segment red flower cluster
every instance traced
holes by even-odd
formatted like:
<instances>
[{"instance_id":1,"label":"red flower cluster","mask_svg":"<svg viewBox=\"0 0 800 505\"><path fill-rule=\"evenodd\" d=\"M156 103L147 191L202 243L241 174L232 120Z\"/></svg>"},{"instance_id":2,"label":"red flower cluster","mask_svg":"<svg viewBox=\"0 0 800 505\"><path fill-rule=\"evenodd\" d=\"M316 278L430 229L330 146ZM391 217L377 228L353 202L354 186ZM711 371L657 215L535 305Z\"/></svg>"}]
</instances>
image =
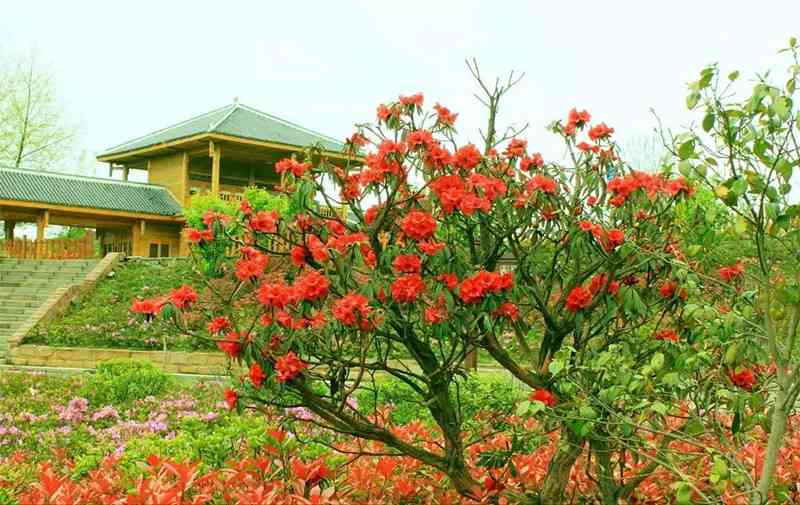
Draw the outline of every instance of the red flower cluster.
<instances>
[{"instance_id":1,"label":"red flower cluster","mask_svg":"<svg viewBox=\"0 0 800 505\"><path fill-rule=\"evenodd\" d=\"M591 140L595 142L599 140L609 138L614 133L614 129L609 127L604 123L600 123L591 128L588 132L588 135Z\"/></svg>"},{"instance_id":2,"label":"red flower cluster","mask_svg":"<svg viewBox=\"0 0 800 505\"><path fill-rule=\"evenodd\" d=\"M493 311L492 315L496 317L504 317L508 319L513 322L517 321L519 315L519 311L518 307L513 303L509 302L505 302Z\"/></svg>"},{"instance_id":3,"label":"red flower cluster","mask_svg":"<svg viewBox=\"0 0 800 505\"><path fill-rule=\"evenodd\" d=\"M432 215L423 211L410 211L400 222L400 227L404 234L410 238L418 241L427 239L433 236L437 228L437 223Z\"/></svg>"},{"instance_id":4,"label":"red flower cluster","mask_svg":"<svg viewBox=\"0 0 800 505\"><path fill-rule=\"evenodd\" d=\"M455 123L458 114L452 113L448 108L436 103L433 108L437 113L437 122L444 125L451 126Z\"/></svg>"},{"instance_id":5,"label":"red flower cluster","mask_svg":"<svg viewBox=\"0 0 800 505\"><path fill-rule=\"evenodd\" d=\"M660 340L665 340L674 342L678 342L679 336L674 330L670 329L664 329L655 333L655 339Z\"/></svg>"},{"instance_id":6,"label":"red flower cluster","mask_svg":"<svg viewBox=\"0 0 800 505\"><path fill-rule=\"evenodd\" d=\"M504 155L509 158L514 157L521 157L525 156L527 147L527 141L522 139L512 138L504 151Z\"/></svg>"},{"instance_id":7,"label":"red flower cluster","mask_svg":"<svg viewBox=\"0 0 800 505\"><path fill-rule=\"evenodd\" d=\"M469 171L475 168L482 160L483 156L474 144L470 143L458 149L454 154L452 162L455 166L465 171Z\"/></svg>"},{"instance_id":8,"label":"red flower cluster","mask_svg":"<svg viewBox=\"0 0 800 505\"><path fill-rule=\"evenodd\" d=\"M504 273L481 271L471 277L464 279L459 288L459 295L462 301L467 304L473 304L480 303L487 294L497 294L503 291L510 290L513 286L513 275L510 273Z\"/></svg>"},{"instance_id":9,"label":"red flower cluster","mask_svg":"<svg viewBox=\"0 0 800 505\"><path fill-rule=\"evenodd\" d=\"M253 362L250 367L248 375L253 385L257 388L261 387L263 381L266 377L266 375L258 362Z\"/></svg>"},{"instance_id":10,"label":"red flower cluster","mask_svg":"<svg viewBox=\"0 0 800 505\"><path fill-rule=\"evenodd\" d=\"M738 262L735 264L730 266L722 267L718 270L718 274L723 281L730 282L740 277L744 274L744 265L742 262Z\"/></svg>"},{"instance_id":11,"label":"red flower cluster","mask_svg":"<svg viewBox=\"0 0 800 505\"><path fill-rule=\"evenodd\" d=\"M391 285L391 292L393 300L398 303L411 303L416 301L421 293L425 291L425 285L420 275L416 274L410 274L397 278Z\"/></svg>"},{"instance_id":12,"label":"red flower cluster","mask_svg":"<svg viewBox=\"0 0 800 505\"><path fill-rule=\"evenodd\" d=\"M242 349L241 334L232 330L226 335L224 340L217 341L217 348L232 358L237 358L240 356Z\"/></svg>"},{"instance_id":13,"label":"red flower cluster","mask_svg":"<svg viewBox=\"0 0 800 505\"><path fill-rule=\"evenodd\" d=\"M534 153L529 157L525 157L520 160L520 169L524 171L528 171L532 168L540 168L544 165L544 161L541 153Z\"/></svg>"},{"instance_id":14,"label":"red flower cluster","mask_svg":"<svg viewBox=\"0 0 800 505\"><path fill-rule=\"evenodd\" d=\"M412 254L407 255L401 255L396 257L392 264L395 270L401 273L419 273L421 268L421 260L419 256Z\"/></svg>"},{"instance_id":15,"label":"red flower cluster","mask_svg":"<svg viewBox=\"0 0 800 505\"><path fill-rule=\"evenodd\" d=\"M138 298L133 301L131 309L132 312L144 315L146 320L151 320L156 315L160 313L166 300L160 298L148 299L143 300Z\"/></svg>"},{"instance_id":16,"label":"red flower cluster","mask_svg":"<svg viewBox=\"0 0 800 505\"><path fill-rule=\"evenodd\" d=\"M296 281L295 287L297 288L299 298L306 301L313 302L318 300L322 300L327 297L330 284L327 278L322 274L317 271L312 271Z\"/></svg>"},{"instance_id":17,"label":"red flower cluster","mask_svg":"<svg viewBox=\"0 0 800 505\"><path fill-rule=\"evenodd\" d=\"M200 230L192 228L187 228L184 233L188 242L191 243L198 243L204 241L211 241L215 238L212 230Z\"/></svg>"},{"instance_id":18,"label":"red flower cluster","mask_svg":"<svg viewBox=\"0 0 800 505\"><path fill-rule=\"evenodd\" d=\"M578 112L576 108L572 108L569 113L566 126L563 127L563 131L566 135L570 136L574 135L577 129L581 128L590 121L591 115L585 110Z\"/></svg>"},{"instance_id":19,"label":"red flower cluster","mask_svg":"<svg viewBox=\"0 0 800 505\"><path fill-rule=\"evenodd\" d=\"M197 302L198 296L195 290L190 285L184 285L179 288L174 289L170 292L169 297L170 302L178 309L188 309L192 304Z\"/></svg>"},{"instance_id":20,"label":"red flower cluster","mask_svg":"<svg viewBox=\"0 0 800 505\"><path fill-rule=\"evenodd\" d=\"M532 193L537 191L541 191L548 194L555 194L557 189L557 185L555 180L549 177L543 175L537 174L528 181L527 186L528 191Z\"/></svg>"},{"instance_id":21,"label":"red flower cluster","mask_svg":"<svg viewBox=\"0 0 800 505\"><path fill-rule=\"evenodd\" d=\"M235 274L238 279L243 282L256 282L258 278L262 276L269 262L268 257L259 251L250 247L242 248L243 258L236 263L236 269Z\"/></svg>"},{"instance_id":22,"label":"red flower cluster","mask_svg":"<svg viewBox=\"0 0 800 505\"><path fill-rule=\"evenodd\" d=\"M228 318L223 316L218 316L213 319L209 323L207 327L208 331L213 334L220 334L232 328L232 324Z\"/></svg>"},{"instance_id":23,"label":"red flower cluster","mask_svg":"<svg viewBox=\"0 0 800 505\"><path fill-rule=\"evenodd\" d=\"M540 388L533 391L529 396L529 401L538 401L549 407L555 406L557 402L555 395L549 391L545 389Z\"/></svg>"},{"instance_id":24,"label":"red flower cluster","mask_svg":"<svg viewBox=\"0 0 800 505\"><path fill-rule=\"evenodd\" d=\"M264 306L269 308L282 309L290 305L295 305L299 299L297 290L281 282L267 283L262 284L257 293L257 300Z\"/></svg>"},{"instance_id":25,"label":"red flower cluster","mask_svg":"<svg viewBox=\"0 0 800 505\"><path fill-rule=\"evenodd\" d=\"M752 391L756 382L755 376L752 370L743 366L738 372L732 371L729 372L729 377L733 384L747 391Z\"/></svg>"},{"instance_id":26,"label":"red flower cluster","mask_svg":"<svg viewBox=\"0 0 800 505\"><path fill-rule=\"evenodd\" d=\"M277 380L280 382L287 382L299 376L309 365L301 360L295 353L290 351L290 352L276 360L275 365L275 369L277 373Z\"/></svg>"},{"instance_id":27,"label":"red flower cluster","mask_svg":"<svg viewBox=\"0 0 800 505\"><path fill-rule=\"evenodd\" d=\"M345 326L353 327L358 326L362 328L368 327L370 311L368 298L360 294L354 293L349 293L335 302L332 308L332 313L335 319Z\"/></svg>"},{"instance_id":28,"label":"red flower cluster","mask_svg":"<svg viewBox=\"0 0 800 505\"><path fill-rule=\"evenodd\" d=\"M608 281L608 274L598 274L593 277L590 282L588 288L593 297L608 283L607 292L613 296L618 294L620 286L618 281L614 280Z\"/></svg>"},{"instance_id":29,"label":"red flower cluster","mask_svg":"<svg viewBox=\"0 0 800 505\"><path fill-rule=\"evenodd\" d=\"M236 406L238 400L238 396L236 392L229 388L224 391L224 399L227 406L229 410L233 410Z\"/></svg>"},{"instance_id":30,"label":"red flower cluster","mask_svg":"<svg viewBox=\"0 0 800 505\"><path fill-rule=\"evenodd\" d=\"M275 164L275 171L278 173L290 172L297 177L302 177L311 167L311 163L302 163L290 158L286 158L279 161Z\"/></svg>"},{"instance_id":31,"label":"red flower cluster","mask_svg":"<svg viewBox=\"0 0 800 505\"><path fill-rule=\"evenodd\" d=\"M249 223L250 228L254 231L264 233L277 233L277 223L281 217L280 216L277 211L265 212L267 211L260 211L250 218Z\"/></svg>"},{"instance_id":32,"label":"red flower cluster","mask_svg":"<svg viewBox=\"0 0 800 505\"><path fill-rule=\"evenodd\" d=\"M674 197L682 193L688 196L692 194L694 190L683 178L671 180L666 180L659 176L637 171L635 171L623 177L617 177L608 182L608 190L614 195L609 201L610 204L616 207L623 205L631 194L640 189L644 191L648 198L654 198L657 194L662 193Z\"/></svg>"},{"instance_id":33,"label":"red flower cluster","mask_svg":"<svg viewBox=\"0 0 800 505\"><path fill-rule=\"evenodd\" d=\"M586 308L591 304L593 297L593 293L588 289L582 286L577 286L571 290L566 299L566 309L573 313Z\"/></svg>"}]
</instances>

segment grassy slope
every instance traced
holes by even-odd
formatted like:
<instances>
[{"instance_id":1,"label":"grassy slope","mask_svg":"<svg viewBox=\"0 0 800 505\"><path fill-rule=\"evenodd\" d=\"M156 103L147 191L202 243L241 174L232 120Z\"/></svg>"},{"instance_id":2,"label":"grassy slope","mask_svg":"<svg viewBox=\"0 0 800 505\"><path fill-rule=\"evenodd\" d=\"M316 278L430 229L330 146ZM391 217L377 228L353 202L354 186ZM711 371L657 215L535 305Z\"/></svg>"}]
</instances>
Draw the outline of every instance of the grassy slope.
<instances>
[{"instance_id":1,"label":"grassy slope","mask_svg":"<svg viewBox=\"0 0 800 505\"><path fill-rule=\"evenodd\" d=\"M162 336L166 335L168 348L174 350L194 350L212 347L206 342L199 342L185 336L180 336L176 330L161 324L154 325L146 323L140 318L134 318L130 312L131 301L135 296L148 297L164 293L196 278L190 260L172 260L168 261L133 261L120 263L113 277L102 280L96 287L76 302L60 317L33 330L26 342L59 346L109 347L139 349L162 349Z\"/></svg>"}]
</instances>

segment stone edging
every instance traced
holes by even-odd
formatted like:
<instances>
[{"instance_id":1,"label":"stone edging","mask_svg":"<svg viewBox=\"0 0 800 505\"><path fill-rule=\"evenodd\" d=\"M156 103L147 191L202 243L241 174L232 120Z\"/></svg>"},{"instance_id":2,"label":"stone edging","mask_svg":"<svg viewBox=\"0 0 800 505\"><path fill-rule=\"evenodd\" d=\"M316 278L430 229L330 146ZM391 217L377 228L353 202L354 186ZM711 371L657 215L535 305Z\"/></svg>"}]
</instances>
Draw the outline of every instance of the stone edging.
<instances>
[{"instance_id":1,"label":"stone edging","mask_svg":"<svg viewBox=\"0 0 800 505\"><path fill-rule=\"evenodd\" d=\"M232 364L225 354L220 352L207 352L147 351L122 349L59 347L24 344L12 347L9 357L9 364L19 366L32 366L87 369L94 369L98 363L111 360L124 359L147 361L167 372L174 373L214 375L228 375L230 365L240 371L238 365Z\"/></svg>"},{"instance_id":2,"label":"stone edging","mask_svg":"<svg viewBox=\"0 0 800 505\"><path fill-rule=\"evenodd\" d=\"M62 313L73 299L91 289L97 281L109 273L123 257L123 253L109 253L90 271L86 274L83 281L79 284L74 284L55 289L47 299L36 309L28 320L22 323L8 339L9 351L7 361L13 364L13 357L15 350L20 344L28 333L38 324L52 319Z\"/></svg>"}]
</instances>

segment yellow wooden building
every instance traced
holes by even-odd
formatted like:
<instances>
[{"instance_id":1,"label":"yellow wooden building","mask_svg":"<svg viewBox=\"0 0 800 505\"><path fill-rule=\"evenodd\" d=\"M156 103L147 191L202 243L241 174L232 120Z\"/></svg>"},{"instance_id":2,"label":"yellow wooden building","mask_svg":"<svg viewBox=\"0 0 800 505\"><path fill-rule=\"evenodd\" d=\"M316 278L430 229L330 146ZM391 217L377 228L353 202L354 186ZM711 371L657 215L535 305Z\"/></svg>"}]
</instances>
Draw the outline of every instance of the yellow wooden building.
<instances>
[{"instance_id":1,"label":"yellow wooden building","mask_svg":"<svg viewBox=\"0 0 800 505\"><path fill-rule=\"evenodd\" d=\"M184 222L181 209L188 205L193 194L212 193L226 200L240 200L247 186L270 188L279 181L274 166L277 161L303 149L309 145L319 145L330 157L345 159L343 144L334 139L239 103L234 103L110 148L98 156L98 160L109 164L111 173L122 173L122 181L14 169L0 168L0 219L5 220L5 238L13 238L16 222L33 222L37 224L37 241L43 241L46 227L50 224L96 228L103 252L123 252L129 255L157 257L185 255L188 251L181 232ZM128 182L129 174L135 170L147 171L147 184Z\"/></svg>"}]
</instances>

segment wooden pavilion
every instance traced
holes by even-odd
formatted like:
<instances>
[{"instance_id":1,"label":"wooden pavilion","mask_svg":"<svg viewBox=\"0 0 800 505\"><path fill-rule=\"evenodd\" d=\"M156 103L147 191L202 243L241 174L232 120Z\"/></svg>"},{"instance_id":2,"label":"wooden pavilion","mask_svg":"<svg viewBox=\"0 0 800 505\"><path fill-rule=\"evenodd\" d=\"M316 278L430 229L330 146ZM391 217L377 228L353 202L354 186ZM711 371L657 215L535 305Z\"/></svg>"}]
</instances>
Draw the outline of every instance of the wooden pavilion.
<instances>
[{"instance_id":1,"label":"wooden pavilion","mask_svg":"<svg viewBox=\"0 0 800 505\"><path fill-rule=\"evenodd\" d=\"M319 146L332 158L347 159L343 144L329 137L239 103L234 103L110 148L97 156L98 161L109 163L109 174L121 171L122 181L25 170L0 168L0 219L5 220L5 237L13 240L15 223L32 222L37 223L38 256L47 256L44 231L49 224L95 228L104 252L123 252L129 255L157 257L186 255L188 250L181 233L184 222L181 209L189 204L192 195L208 192L225 200L240 200L247 186L272 187L280 180L274 168L276 162L313 144ZM131 170L147 171L147 183L128 182Z\"/></svg>"}]
</instances>

